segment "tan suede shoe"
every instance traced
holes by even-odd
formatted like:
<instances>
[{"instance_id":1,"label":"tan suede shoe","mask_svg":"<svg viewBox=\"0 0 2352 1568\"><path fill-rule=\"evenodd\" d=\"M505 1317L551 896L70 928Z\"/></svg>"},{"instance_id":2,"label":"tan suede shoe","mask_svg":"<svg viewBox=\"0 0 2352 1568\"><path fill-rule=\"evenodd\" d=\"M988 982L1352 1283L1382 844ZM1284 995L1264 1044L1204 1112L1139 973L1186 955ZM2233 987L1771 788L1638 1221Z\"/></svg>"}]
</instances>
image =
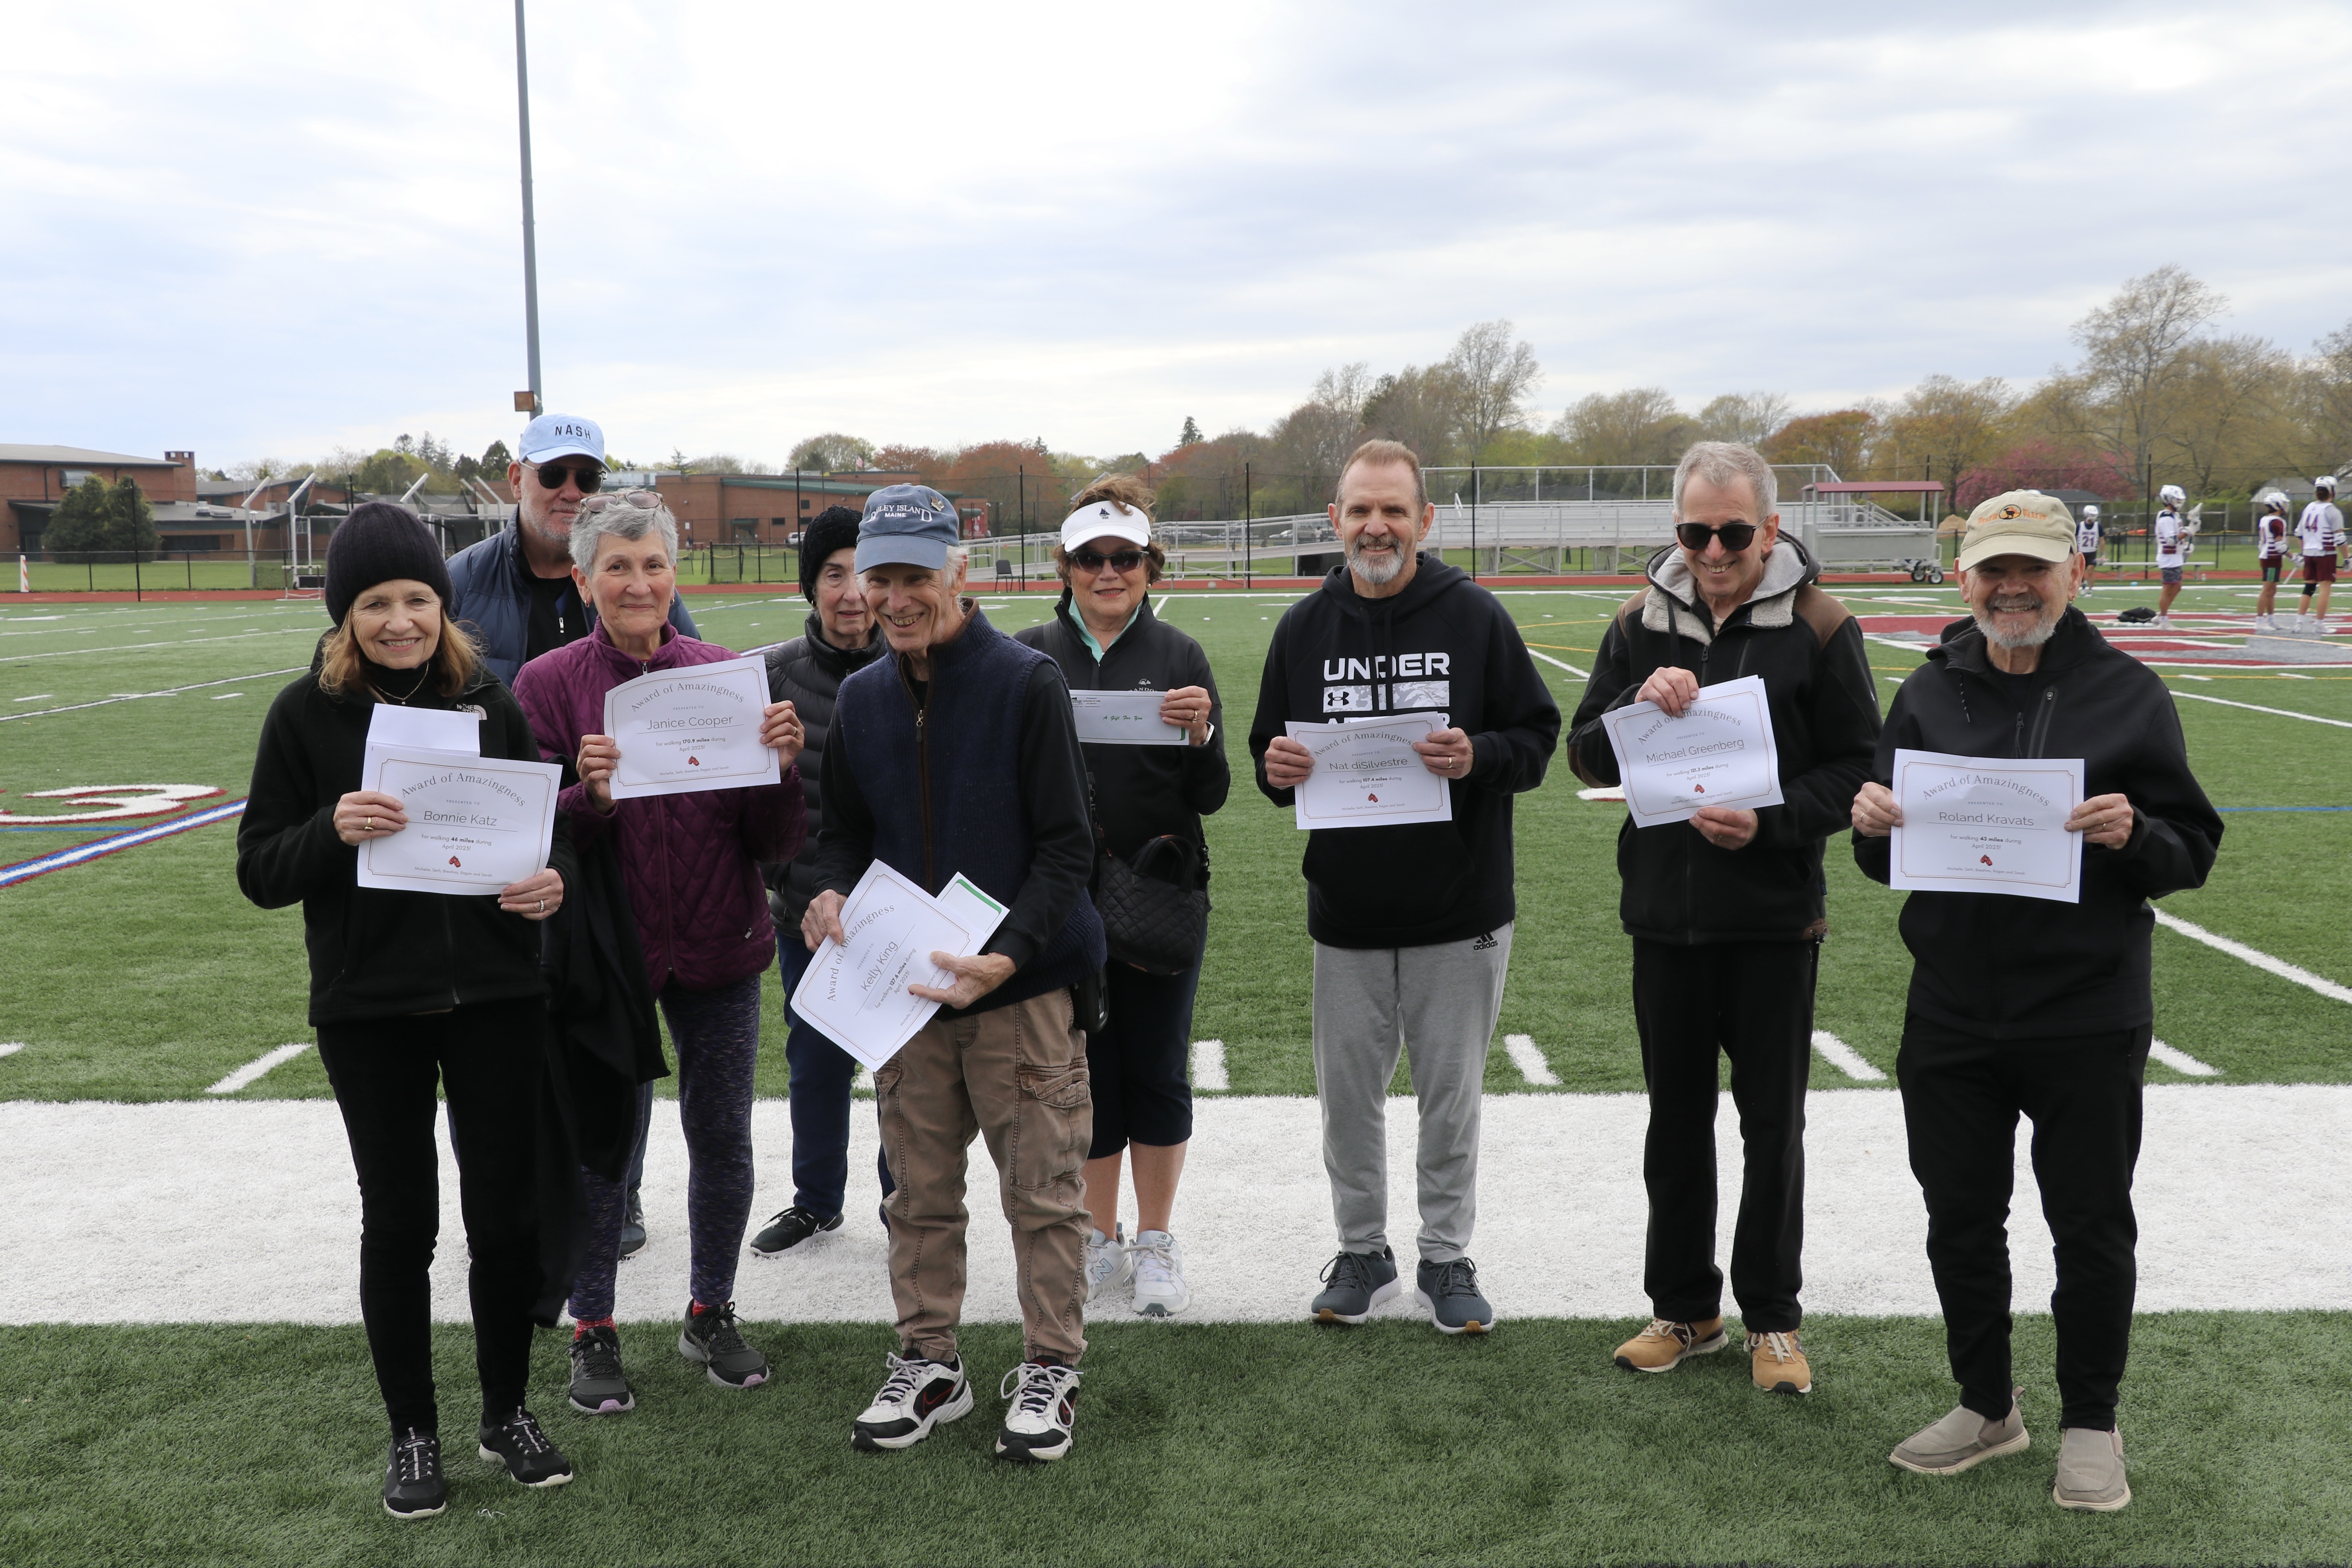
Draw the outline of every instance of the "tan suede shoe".
<instances>
[{"instance_id":1,"label":"tan suede shoe","mask_svg":"<svg viewBox=\"0 0 2352 1568\"><path fill-rule=\"evenodd\" d=\"M1654 1373L1668 1372L1690 1356L1711 1353L1723 1348L1728 1343L1720 1315L1701 1322L1679 1322L1654 1318L1643 1331L1616 1349L1614 1363L1622 1369Z\"/></svg>"},{"instance_id":2,"label":"tan suede shoe","mask_svg":"<svg viewBox=\"0 0 2352 1568\"><path fill-rule=\"evenodd\" d=\"M1765 1392L1804 1395L1812 1390L1810 1364L1801 1348L1797 1330L1759 1334L1748 1332L1744 1345L1751 1359L1751 1376L1756 1386Z\"/></svg>"}]
</instances>

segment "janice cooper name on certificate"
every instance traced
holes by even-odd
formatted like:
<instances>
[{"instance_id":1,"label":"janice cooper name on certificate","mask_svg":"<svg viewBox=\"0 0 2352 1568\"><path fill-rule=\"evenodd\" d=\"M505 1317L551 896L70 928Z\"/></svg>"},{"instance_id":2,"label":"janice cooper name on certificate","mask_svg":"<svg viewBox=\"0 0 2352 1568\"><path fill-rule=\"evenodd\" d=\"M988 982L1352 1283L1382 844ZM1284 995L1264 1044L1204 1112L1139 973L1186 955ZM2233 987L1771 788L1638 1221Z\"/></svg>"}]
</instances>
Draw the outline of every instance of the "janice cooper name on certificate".
<instances>
[{"instance_id":1,"label":"janice cooper name on certificate","mask_svg":"<svg viewBox=\"0 0 2352 1568\"><path fill-rule=\"evenodd\" d=\"M614 798L621 799L776 784L782 775L778 752L760 743L761 722L769 699L764 662L758 658L737 658L647 674L613 688L605 696L605 731L620 749L619 763L609 785Z\"/></svg>"}]
</instances>

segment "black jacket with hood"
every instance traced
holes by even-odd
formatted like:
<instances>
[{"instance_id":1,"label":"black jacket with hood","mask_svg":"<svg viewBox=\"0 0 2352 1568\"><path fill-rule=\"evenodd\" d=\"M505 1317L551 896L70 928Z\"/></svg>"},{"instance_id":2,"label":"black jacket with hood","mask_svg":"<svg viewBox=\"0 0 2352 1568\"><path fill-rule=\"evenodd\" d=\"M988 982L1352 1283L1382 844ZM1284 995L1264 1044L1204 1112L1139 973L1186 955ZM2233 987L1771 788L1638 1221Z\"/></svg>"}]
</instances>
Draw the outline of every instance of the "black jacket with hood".
<instances>
[{"instance_id":1,"label":"black jacket with hood","mask_svg":"<svg viewBox=\"0 0 2352 1568\"><path fill-rule=\"evenodd\" d=\"M772 917L782 941L800 942L799 921L822 886L815 867L821 821L822 762L843 679L885 653L887 646L877 626L865 647L853 650L840 649L824 637L818 615L812 610L803 635L766 650L764 656L771 701L792 701L803 728L804 742L798 763L809 827L801 853L793 860L761 864Z\"/></svg>"},{"instance_id":2,"label":"black jacket with hood","mask_svg":"<svg viewBox=\"0 0 2352 1568\"><path fill-rule=\"evenodd\" d=\"M1015 632L1015 638L1055 658L1071 690L1169 690L1197 685L1210 692L1211 738L1202 746L1082 744L1098 823L1109 853L1125 859L1153 837L1172 834L1206 853L1202 817L1217 812L1231 790L1222 704L1206 654L1195 639L1156 617L1147 597L1128 626L1097 660L1076 625L1071 592L1066 587L1052 621Z\"/></svg>"},{"instance_id":3,"label":"black jacket with hood","mask_svg":"<svg viewBox=\"0 0 2352 1568\"><path fill-rule=\"evenodd\" d=\"M1372 949L1437 944L1488 933L1516 918L1512 795L1539 787L1559 739L1559 711L1507 610L1460 570L1422 552L1411 583L1392 598L1361 598L1345 564L1332 568L1318 590L1292 605L1275 626L1249 740L1259 787L1276 805L1290 806L1294 793L1267 783L1264 753L1288 721L1318 722L1367 714L1439 710L1472 738L1473 763L1466 777L1450 781L1451 822L1311 831L1301 868L1308 885L1308 928L1313 940L1333 948Z\"/></svg>"},{"instance_id":4,"label":"black jacket with hood","mask_svg":"<svg viewBox=\"0 0 2352 1568\"><path fill-rule=\"evenodd\" d=\"M1874 776L1888 784L1896 748L1991 758L2083 758L2087 798L2121 792L2134 805L2133 833L2120 848L2084 845L2080 904L1995 893L1911 892L1899 928L1915 962L1907 1008L1932 1024L1992 1040L2079 1036L2134 1027L2152 1021L2152 898L2202 885L2215 858L2224 826L2191 773L2175 705L2161 679L2138 660L2113 647L2078 610L2069 607L2029 676L2008 677L1990 667L1984 637L1972 619L1952 623L1896 694L1877 748ZM1891 838L1853 836L1855 862L1871 879L1889 881Z\"/></svg>"},{"instance_id":5,"label":"black jacket with hood","mask_svg":"<svg viewBox=\"0 0 2352 1568\"><path fill-rule=\"evenodd\" d=\"M1614 786L1622 781L1601 715L1633 702L1649 675L1667 666L1692 669L1703 687L1755 675L1764 680L1785 804L1759 809L1757 836L1738 851L1717 847L1686 822L1638 829L1628 816L1620 829L1621 922L1632 937L1677 945L1815 939L1826 930L1823 842L1850 823L1852 799L1867 777L1881 723L1860 626L1842 604L1817 587L1818 568L1797 541L1784 533L1765 560L1763 575L1750 599L1717 626L1695 585L1681 549L1669 545L1648 562L1649 587L1622 605L1603 636L1586 691L1576 710L1568 748L1571 769L1589 784Z\"/></svg>"},{"instance_id":6,"label":"black jacket with hood","mask_svg":"<svg viewBox=\"0 0 2352 1568\"><path fill-rule=\"evenodd\" d=\"M367 693L331 696L320 687L315 655L312 669L282 689L270 707L261 731L247 805L238 827L236 873L240 889L257 905L269 910L301 902L310 971L309 1020L311 1025L402 1016L485 1002L545 997L540 925L499 910L497 895L459 896L362 888L355 885L357 849L341 841L331 820L341 795L360 789L365 742L376 701ZM478 713L482 757L540 763L541 751L519 703L494 674L483 668L464 691L450 699L428 682L410 705ZM579 875L566 821L557 813L549 861L571 888Z\"/></svg>"}]
</instances>

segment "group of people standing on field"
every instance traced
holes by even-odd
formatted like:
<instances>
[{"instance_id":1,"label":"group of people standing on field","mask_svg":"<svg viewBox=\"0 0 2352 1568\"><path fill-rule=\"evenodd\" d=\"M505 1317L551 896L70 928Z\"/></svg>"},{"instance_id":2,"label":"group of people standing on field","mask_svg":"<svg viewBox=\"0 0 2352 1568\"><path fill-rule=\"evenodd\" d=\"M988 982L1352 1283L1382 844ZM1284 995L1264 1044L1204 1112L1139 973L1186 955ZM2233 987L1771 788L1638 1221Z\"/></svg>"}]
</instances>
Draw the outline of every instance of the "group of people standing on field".
<instances>
[{"instance_id":1,"label":"group of people standing on field","mask_svg":"<svg viewBox=\"0 0 2352 1568\"><path fill-rule=\"evenodd\" d=\"M436 1085L446 1093L469 1247L484 1456L529 1486L568 1482L574 1469L524 1404L532 1327L572 1319L570 1405L591 1416L635 1407L613 1306L617 1261L645 1244L640 1184L664 1018L675 1048L692 1258L677 1345L720 1389L755 1389L776 1375L734 1320L734 1279L752 1205L751 1097L764 971L774 954L788 999L866 869L879 862L935 893L961 874L1008 911L978 954L932 956L947 983L909 988L940 1009L873 1077L897 1348L850 1437L866 1450L906 1449L975 1406L960 1346L969 1145L984 1141L1012 1235L1024 1345L1003 1381L998 1456L1043 1462L1071 1452L1088 1311L1171 1317L1192 1302L1174 1207L1192 1123L1186 1054L1201 958L1138 962L1105 870L1209 886L1203 818L1227 801L1223 700L1200 645L1153 614L1152 496L1130 475L1081 491L1054 555L1065 589L1050 621L1007 637L969 596L958 514L936 490L898 484L813 520L801 539L806 632L765 653L777 784L616 800L604 694L639 675L735 657L699 637L676 593L677 523L652 491L605 492L603 435L590 420L542 416L522 437L514 524L446 563L411 513L363 505L332 535L320 658L269 710L239 841L239 885L263 906L303 904L316 1026L363 1195L361 1304L393 1433L383 1500L400 1518L446 1506L428 1351ZM2151 1026L2148 899L2202 882L2221 840L2160 683L2071 607L2088 577L2074 520L2056 500L2014 491L1975 509L1958 561L1967 608L1882 715L1859 628L1780 523L1773 470L1749 447L1701 442L1675 473L1675 537L1610 624L1565 739L1570 767L1596 788L1621 783L1603 715L1640 700L1678 716L1716 682L1760 677L1770 710L1784 804L1620 833L1621 902L1647 1095L1648 1325L1613 1352L1617 1367L1657 1374L1729 1343L1715 1250L1717 1058L1728 1058L1746 1163L1729 1272L1756 1389L1791 1395L1814 1386L1801 1312L1805 1107L1830 836L1849 829L1859 868L1887 880L1894 750L2084 760L2080 905L1979 893L1912 893L1901 926L1915 962L1897 1072L1961 1405L1894 1449L1894 1464L1945 1475L2027 1446L2010 1368L2007 1220L2015 1121L2025 1113L2058 1257L2059 1504L2105 1511L2129 1500L2116 1417L2134 1293L2131 1184ZM1564 723L1508 612L1470 576L1420 549L1435 519L1411 449L1373 440L1349 457L1329 510L1345 560L1275 626L1245 747L1265 797L1286 807L1317 763L1290 724L1431 710L1446 717L1413 751L1447 789L1447 821L1311 831L1302 861L1313 962L1312 1050L1338 1247L1305 1294L1314 1322L1360 1324L1406 1285L1387 1223L1386 1096L1402 1058L1418 1100L1413 1302L1442 1334L1487 1334L1499 1319L1473 1259L1485 1065L1499 1016L1516 923L1513 797L1542 785ZM491 900L356 888L358 847L406 825L397 798L360 789L361 747L378 703L474 712L486 756L560 763L564 782L548 868ZM854 1062L788 1009L793 1199L749 1240L755 1257L782 1258L845 1223ZM1072 691L1150 692L1181 744L1081 743Z\"/></svg>"}]
</instances>

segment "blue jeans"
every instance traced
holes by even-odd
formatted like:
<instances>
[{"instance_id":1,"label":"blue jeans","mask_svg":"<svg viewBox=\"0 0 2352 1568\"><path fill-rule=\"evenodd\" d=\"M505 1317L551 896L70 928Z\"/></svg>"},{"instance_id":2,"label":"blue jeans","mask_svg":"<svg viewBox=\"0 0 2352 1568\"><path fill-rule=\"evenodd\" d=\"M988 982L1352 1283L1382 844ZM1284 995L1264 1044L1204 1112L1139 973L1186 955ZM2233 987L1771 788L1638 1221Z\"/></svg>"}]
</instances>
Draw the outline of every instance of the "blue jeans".
<instances>
[{"instance_id":1,"label":"blue jeans","mask_svg":"<svg viewBox=\"0 0 2352 1568\"><path fill-rule=\"evenodd\" d=\"M791 1009L789 1003L813 956L796 931L779 932L780 966L789 1028L785 1049L789 1070L789 1110L793 1131L793 1204L827 1218L844 1212L852 1086L858 1063Z\"/></svg>"}]
</instances>

